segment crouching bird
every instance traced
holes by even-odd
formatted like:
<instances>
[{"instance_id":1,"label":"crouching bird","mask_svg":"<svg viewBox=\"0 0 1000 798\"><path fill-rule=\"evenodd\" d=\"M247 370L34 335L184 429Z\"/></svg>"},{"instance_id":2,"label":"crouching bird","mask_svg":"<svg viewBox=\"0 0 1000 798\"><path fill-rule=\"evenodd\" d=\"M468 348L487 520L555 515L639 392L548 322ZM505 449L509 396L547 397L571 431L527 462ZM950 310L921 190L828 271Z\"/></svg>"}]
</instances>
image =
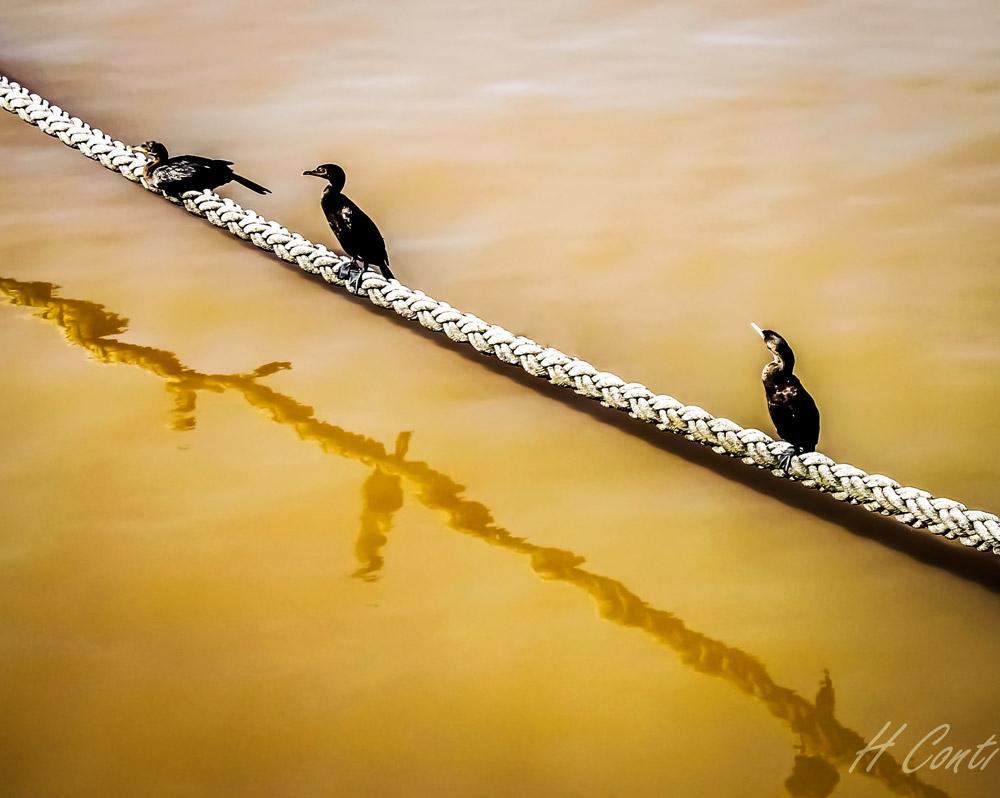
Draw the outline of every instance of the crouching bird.
<instances>
[{"instance_id":1,"label":"crouching bird","mask_svg":"<svg viewBox=\"0 0 1000 798\"><path fill-rule=\"evenodd\" d=\"M321 198L321 207L332 230L346 254L351 258L352 262L341 267L338 277L347 281L348 290L357 294L364 271L371 267L377 267L386 279L395 279L389 268L388 257L383 237L374 222L352 201L342 193L346 180L346 174L340 166L333 164L323 164L310 171L304 171L303 175L320 177L328 181Z\"/></svg>"},{"instance_id":2,"label":"crouching bird","mask_svg":"<svg viewBox=\"0 0 1000 798\"><path fill-rule=\"evenodd\" d=\"M764 367L762 377L769 414L780 437L791 445L780 457L779 466L785 473L789 471L792 457L816 450L820 431L820 415L814 400L793 373L795 358L792 350L784 338L772 330L762 329L752 322L751 327L762 337L774 359Z\"/></svg>"},{"instance_id":3,"label":"crouching bird","mask_svg":"<svg viewBox=\"0 0 1000 798\"><path fill-rule=\"evenodd\" d=\"M134 149L146 156L147 162L141 171L149 184L171 197L179 198L186 192L211 190L230 182L234 181L259 194L271 193L268 189L234 172L231 167L233 162L206 158L193 155L185 155L170 157L166 148L161 142L149 141Z\"/></svg>"}]
</instances>

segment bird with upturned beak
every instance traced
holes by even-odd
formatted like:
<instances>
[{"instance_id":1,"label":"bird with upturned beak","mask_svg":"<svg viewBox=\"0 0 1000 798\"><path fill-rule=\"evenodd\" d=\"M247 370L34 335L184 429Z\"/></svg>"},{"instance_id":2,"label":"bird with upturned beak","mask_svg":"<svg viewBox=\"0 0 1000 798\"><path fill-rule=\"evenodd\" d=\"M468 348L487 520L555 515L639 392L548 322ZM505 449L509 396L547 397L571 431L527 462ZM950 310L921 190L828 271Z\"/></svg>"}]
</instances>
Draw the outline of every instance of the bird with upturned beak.
<instances>
[{"instance_id":1,"label":"bird with upturned beak","mask_svg":"<svg viewBox=\"0 0 1000 798\"><path fill-rule=\"evenodd\" d=\"M793 457L815 450L820 435L820 415L814 400L793 372L795 361L794 353L784 338L772 330L763 329L751 322L752 327L762 338L774 359L764 367L762 377L769 414L780 437L791 445L779 458L779 468L788 473Z\"/></svg>"}]
</instances>

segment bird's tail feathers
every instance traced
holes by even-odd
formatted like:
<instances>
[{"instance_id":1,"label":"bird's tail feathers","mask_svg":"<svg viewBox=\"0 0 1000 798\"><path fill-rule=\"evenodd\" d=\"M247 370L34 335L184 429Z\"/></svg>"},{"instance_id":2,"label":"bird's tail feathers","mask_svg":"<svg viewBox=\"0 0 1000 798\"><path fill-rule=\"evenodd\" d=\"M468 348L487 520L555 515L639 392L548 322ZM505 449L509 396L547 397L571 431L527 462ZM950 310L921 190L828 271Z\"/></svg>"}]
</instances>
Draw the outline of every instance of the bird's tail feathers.
<instances>
[{"instance_id":1,"label":"bird's tail feathers","mask_svg":"<svg viewBox=\"0 0 1000 798\"><path fill-rule=\"evenodd\" d=\"M234 174L233 179L234 181L255 192L262 195L271 193L270 190L238 174Z\"/></svg>"}]
</instances>

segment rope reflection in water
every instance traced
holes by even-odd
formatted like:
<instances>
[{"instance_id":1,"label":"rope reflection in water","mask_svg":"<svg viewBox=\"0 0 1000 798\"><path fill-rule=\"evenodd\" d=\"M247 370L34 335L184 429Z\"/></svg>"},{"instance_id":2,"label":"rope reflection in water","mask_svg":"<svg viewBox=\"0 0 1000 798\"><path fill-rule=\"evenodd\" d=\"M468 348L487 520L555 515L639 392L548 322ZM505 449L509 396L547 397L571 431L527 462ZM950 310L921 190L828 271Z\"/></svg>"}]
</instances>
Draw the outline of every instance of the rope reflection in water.
<instances>
[{"instance_id":1,"label":"rope reflection in water","mask_svg":"<svg viewBox=\"0 0 1000 798\"><path fill-rule=\"evenodd\" d=\"M850 766L867 741L835 719L833 685L827 673L813 702L774 682L761 662L743 651L690 629L672 613L650 606L621 582L583 569L584 558L570 551L535 545L495 524L487 506L463 497L464 487L422 461L407 460L410 432L401 433L391 453L378 441L317 419L312 408L257 382L262 378L291 366L286 362L267 363L248 374L206 374L184 366L171 351L125 343L112 337L126 331L128 320L93 302L57 297L55 284L0 278L0 291L12 305L38 310L37 316L58 325L69 342L86 350L99 363L137 366L163 379L174 398L174 429L193 429L198 391L236 391L273 422L293 428L300 439L318 444L324 452L356 460L373 470L362 488L361 530L355 549L359 565L355 575L368 580L376 579L384 563L383 551L395 512L402 507L404 480L415 492L415 498L427 508L444 514L450 528L526 558L539 577L572 585L592 597L601 617L622 626L641 630L676 653L682 663L696 671L723 679L759 702L799 738L793 771L784 784L791 795L829 796L838 781L836 770ZM886 753L868 770L871 754L855 772L875 779L894 794L928 798L948 798L945 792L906 772Z\"/></svg>"}]
</instances>

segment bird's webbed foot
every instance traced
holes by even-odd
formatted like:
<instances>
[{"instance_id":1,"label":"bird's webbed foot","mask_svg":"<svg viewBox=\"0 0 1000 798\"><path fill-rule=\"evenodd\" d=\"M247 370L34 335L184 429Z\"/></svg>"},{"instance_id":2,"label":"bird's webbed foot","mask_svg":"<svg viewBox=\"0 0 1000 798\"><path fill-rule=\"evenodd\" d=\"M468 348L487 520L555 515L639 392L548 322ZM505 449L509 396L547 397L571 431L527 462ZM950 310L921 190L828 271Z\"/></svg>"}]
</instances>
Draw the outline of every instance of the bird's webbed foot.
<instances>
[{"instance_id":1,"label":"bird's webbed foot","mask_svg":"<svg viewBox=\"0 0 1000 798\"><path fill-rule=\"evenodd\" d=\"M349 292L357 295L360 291L361 280L367 268L363 263L355 259L341 265L338 271L338 277L346 282L346 286Z\"/></svg>"},{"instance_id":2,"label":"bird's webbed foot","mask_svg":"<svg viewBox=\"0 0 1000 798\"><path fill-rule=\"evenodd\" d=\"M346 281L353 271L357 266L357 260L342 261L337 272L338 279Z\"/></svg>"},{"instance_id":3,"label":"bird's webbed foot","mask_svg":"<svg viewBox=\"0 0 1000 798\"><path fill-rule=\"evenodd\" d=\"M354 268L351 269L349 277L347 281L347 287L350 292L357 295L361 292L361 281L367 269L365 265L360 263L356 263Z\"/></svg>"},{"instance_id":4,"label":"bird's webbed foot","mask_svg":"<svg viewBox=\"0 0 1000 798\"><path fill-rule=\"evenodd\" d=\"M800 450L795 445L789 445L787 449L779 456L778 467L787 474L790 472L792 458L801 453Z\"/></svg>"}]
</instances>

